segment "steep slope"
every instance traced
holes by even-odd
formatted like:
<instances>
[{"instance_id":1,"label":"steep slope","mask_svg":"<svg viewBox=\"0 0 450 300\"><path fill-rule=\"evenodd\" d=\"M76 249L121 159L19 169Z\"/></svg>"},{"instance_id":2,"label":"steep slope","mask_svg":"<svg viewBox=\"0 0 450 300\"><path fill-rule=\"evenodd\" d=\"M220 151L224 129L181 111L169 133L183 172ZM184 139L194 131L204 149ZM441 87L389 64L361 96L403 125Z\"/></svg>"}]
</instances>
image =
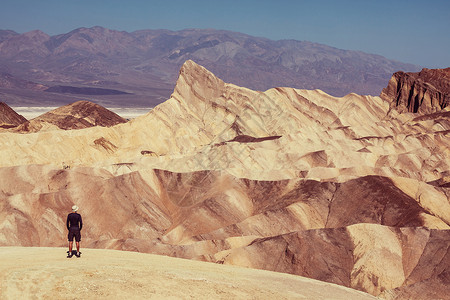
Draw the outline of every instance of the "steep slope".
<instances>
[{"instance_id":1,"label":"steep slope","mask_svg":"<svg viewBox=\"0 0 450 300\"><path fill-rule=\"evenodd\" d=\"M390 228L377 225L359 224L343 228L327 230L316 230L296 232L274 237L258 239L246 247L230 250L223 259L224 263L291 273L309 277L350 287L367 292L373 295L380 295L383 291L382 298L400 298L445 299L450 291L449 285L450 281L449 274L450 265L449 246L450 231L427 230L422 228Z\"/></svg>"},{"instance_id":2,"label":"steep slope","mask_svg":"<svg viewBox=\"0 0 450 300\"><path fill-rule=\"evenodd\" d=\"M450 102L450 68L444 69L424 69L417 73L412 73L396 72L390 80L387 87L382 90L381 97L391 102L391 106L402 112L406 111L411 112L429 113L438 112L449 106Z\"/></svg>"},{"instance_id":3,"label":"steep slope","mask_svg":"<svg viewBox=\"0 0 450 300\"><path fill-rule=\"evenodd\" d=\"M12 128L17 126L27 121L24 117L20 115L11 108L5 103L4 102L0 102L0 128Z\"/></svg>"},{"instance_id":4,"label":"steep slope","mask_svg":"<svg viewBox=\"0 0 450 300\"><path fill-rule=\"evenodd\" d=\"M121 123L125 123L126 120L109 110L97 104L87 101L78 101L53 110L22 124L15 129L19 132L35 132L51 128L58 128L66 130L86 128L96 126L110 127Z\"/></svg>"}]
</instances>

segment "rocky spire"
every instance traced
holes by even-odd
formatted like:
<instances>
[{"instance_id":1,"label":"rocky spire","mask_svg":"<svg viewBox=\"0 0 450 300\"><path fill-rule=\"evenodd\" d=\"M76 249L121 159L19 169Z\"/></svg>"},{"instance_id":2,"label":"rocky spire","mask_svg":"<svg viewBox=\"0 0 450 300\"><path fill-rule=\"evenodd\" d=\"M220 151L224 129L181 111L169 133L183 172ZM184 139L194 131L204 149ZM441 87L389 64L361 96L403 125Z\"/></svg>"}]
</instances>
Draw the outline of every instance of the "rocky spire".
<instances>
[{"instance_id":1,"label":"rocky spire","mask_svg":"<svg viewBox=\"0 0 450 300\"><path fill-rule=\"evenodd\" d=\"M417 73L406 73L401 71L394 73L387 86L382 92L380 97L390 102L392 107L395 107L399 112L430 113L437 112L446 108L450 102L450 68L442 69L424 69Z\"/></svg>"}]
</instances>

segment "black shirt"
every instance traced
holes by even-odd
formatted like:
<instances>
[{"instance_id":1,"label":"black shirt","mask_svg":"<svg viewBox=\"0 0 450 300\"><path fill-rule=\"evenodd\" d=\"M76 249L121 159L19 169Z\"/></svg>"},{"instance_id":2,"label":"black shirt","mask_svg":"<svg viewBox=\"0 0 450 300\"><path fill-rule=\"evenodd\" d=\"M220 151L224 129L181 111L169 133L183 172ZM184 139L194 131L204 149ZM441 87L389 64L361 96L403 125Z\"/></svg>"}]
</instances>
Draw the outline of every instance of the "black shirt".
<instances>
[{"instance_id":1,"label":"black shirt","mask_svg":"<svg viewBox=\"0 0 450 300\"><path fill-rule=\"evenodd\" d=\"M68 213L66 224L68 230L73 229L77 229L81 230L82 228L82 219L80 214L73 212L69 214Z\"/></svg>"}]
</instances>

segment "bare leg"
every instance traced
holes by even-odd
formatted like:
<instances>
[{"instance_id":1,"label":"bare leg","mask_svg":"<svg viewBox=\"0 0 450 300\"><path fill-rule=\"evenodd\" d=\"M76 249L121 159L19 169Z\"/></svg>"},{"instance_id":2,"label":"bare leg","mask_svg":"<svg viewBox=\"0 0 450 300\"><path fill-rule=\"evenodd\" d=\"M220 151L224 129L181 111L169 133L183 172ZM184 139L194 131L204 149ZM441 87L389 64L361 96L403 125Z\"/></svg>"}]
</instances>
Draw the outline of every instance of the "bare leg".
<instances>
[{"instance_id":1,"label":"bare leg","mask_svg":"<svg viewBox=\"0 0 450 300\"><path fill-rule=\"evenodd\" d=\"M76 242L76 246L78 254L80 251L80 243L78 242Z\"/></svg>"},{"instance_id":2,"label":"bare leg","mask_svg":"<svg viewBox=\"0 0 450 300\"><path fill-rule=\"evenodd\" d=\"M69 256L72 252L73 244L73 241L69 241Z\"/></svg>"}]
</instances>

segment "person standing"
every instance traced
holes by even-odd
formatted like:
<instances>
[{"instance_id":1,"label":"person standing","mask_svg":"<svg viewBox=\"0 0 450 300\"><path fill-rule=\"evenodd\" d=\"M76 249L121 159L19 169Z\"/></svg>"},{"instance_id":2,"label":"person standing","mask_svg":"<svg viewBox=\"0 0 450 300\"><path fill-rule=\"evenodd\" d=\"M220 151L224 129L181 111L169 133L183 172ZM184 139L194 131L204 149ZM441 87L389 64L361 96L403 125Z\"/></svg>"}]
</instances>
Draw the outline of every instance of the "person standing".
<instances>
[{"instance_id":1,"label":"person standing","mask_svg":"<svg viewBox=\"0 0 450 300\"><path fill-rule=\"evenodd\" d=\"M75 237L77 251L76 256L80 258L80 247L81 235L80 231L81 231L83 225L82 223L82 219L81 215L77 213L78 209L79 209L78 206L74 205L73 207L72 205L72 213L68 214L66 224L68 230L69 252L67 257L70 258L73 256L72 252L73 244L73 240Z\"/></svg>"}]
</instances>

